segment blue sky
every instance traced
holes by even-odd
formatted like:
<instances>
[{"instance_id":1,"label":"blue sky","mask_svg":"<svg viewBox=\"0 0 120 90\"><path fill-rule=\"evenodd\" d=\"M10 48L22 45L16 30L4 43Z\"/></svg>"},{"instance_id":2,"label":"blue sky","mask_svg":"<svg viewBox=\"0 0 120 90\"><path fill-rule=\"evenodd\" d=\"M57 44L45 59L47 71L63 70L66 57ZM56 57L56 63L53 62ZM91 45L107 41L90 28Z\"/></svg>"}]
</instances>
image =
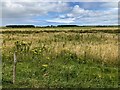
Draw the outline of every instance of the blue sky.
<instances>
[{"instance_id":1,"label":"blue sky","mask_svg":"<svg viewBox=\"0 0 120 90\"><path fill-rule=\"evenodd\" d=\"M13 2L10 0L5 1L7 2L2 2L2 18L1 17L0 20L2 19L2 24L2 25L15 24L31 24L44 26L49 25L69 24L84 25L117 25L118 23L118 3L116 2Z\"/></svg>"}]
</instances>

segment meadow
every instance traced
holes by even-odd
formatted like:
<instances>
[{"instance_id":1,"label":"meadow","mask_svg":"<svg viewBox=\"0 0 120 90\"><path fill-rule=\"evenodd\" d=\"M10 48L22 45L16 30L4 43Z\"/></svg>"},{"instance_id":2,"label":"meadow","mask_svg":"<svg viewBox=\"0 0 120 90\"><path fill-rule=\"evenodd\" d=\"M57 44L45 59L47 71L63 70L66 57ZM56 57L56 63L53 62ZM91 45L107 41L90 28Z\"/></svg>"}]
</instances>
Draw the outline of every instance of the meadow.
<instances>
[{"instance_id":1,"label":"meadow","mask_svg":"<svg viewBox=\"0 0 120 90\"><path fill-rule=\"evenodd\" d=\"M118 53L118 28L116 27L81 27L72 28L68 27L70 28L6 28L2 29L0 37L2 45L1 45L0 49L2 52L2 87L5 88L118 88L118 81L119 83L118 74L118 60L119 62ZM17 61L16 76L16 80L15 84L12 83L13 65L13 57L15 50L17 53Z\"/></svg>"}]
</instances>

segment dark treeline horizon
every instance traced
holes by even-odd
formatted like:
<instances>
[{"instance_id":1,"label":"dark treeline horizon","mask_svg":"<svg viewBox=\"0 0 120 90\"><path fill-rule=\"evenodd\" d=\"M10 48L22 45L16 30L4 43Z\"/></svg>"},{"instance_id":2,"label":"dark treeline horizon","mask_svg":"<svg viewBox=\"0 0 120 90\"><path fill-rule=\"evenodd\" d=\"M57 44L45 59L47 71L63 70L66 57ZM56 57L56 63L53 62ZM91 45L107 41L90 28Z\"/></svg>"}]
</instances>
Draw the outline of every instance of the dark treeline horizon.
<instances>
[{"instance_id":1,"label":"dark treeline horizon","mask_svg":"<svg viewBox=\"0 0 120 90\"><path fill-rule=\"evenodd\" d=\"M61 27L113 27L120 26L120 25L58 25L56 26L52 25L42 26L28 25L7 25L4 27L11 28L46 28L50 27L48 28Z\"/></svg>"}]
</instances>

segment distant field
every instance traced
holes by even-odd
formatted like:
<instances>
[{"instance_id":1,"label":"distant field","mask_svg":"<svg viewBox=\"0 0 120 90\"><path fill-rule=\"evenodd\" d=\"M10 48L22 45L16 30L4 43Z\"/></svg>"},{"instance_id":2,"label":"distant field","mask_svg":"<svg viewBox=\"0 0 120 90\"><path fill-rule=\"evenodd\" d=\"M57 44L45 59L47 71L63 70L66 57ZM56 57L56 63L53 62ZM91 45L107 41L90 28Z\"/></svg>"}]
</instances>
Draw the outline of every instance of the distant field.
<instances>
[{"instance_id":1,"label":"distant field","mask_svg":"<svg viewBox=\"0 0 120 90\"><path fill-rule=\"evenodd\" d=\"M1 32L2 47L0 48L2 51L2 69L3 71L2 76L3 74L2 80L3 88L44 88L48 87L53 88L58 88L62 87L71 88L89 88L87 87L94 88L117 88L118 86L118 32L118 28L116 27L82 27L83 28L77 27L73 27L75 28L10 28L2 29ZM16 83L12 85L12 77L13 59L13 55L14 51L17 51L17 61L18 59L17 68ZM18 47L17 49L15 48Z\"/></svg>"},{"instance_id":2,"label":"distant field","mask_svg":"<svg viewBox=\"0 0 120 90\"><path fill-rule=\"evenodd\" d=\"M86 31L91 30L98 30L96 31L101 30L118 30L118 27L55 27L53 28L4 28L2 29L1 27L1 31L47 31L45 30L54 31L71 31L71 30L75 31L88 30Z\"/></svg>"}]
</instances>

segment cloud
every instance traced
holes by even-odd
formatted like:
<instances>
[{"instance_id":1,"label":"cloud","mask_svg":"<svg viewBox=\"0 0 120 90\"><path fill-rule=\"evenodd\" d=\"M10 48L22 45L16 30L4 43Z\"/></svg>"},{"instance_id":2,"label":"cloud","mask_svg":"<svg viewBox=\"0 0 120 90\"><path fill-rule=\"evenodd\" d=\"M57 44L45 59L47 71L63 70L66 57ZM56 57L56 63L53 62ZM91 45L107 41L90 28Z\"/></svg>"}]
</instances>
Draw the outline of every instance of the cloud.
<instances>
[{"instance_id":1,"label":"cloud","mask_svg":"<svg viewBox=\"0 0 120 90\"><path fill-rule=\"evenodd\" d=\"M57 1L66 2L119 2L119 0L12 0L12 2L59 2ZM8 0L3 0L3 2L10 1Z\"/></svg>"},{"instance_id":2,"label":"cloud","mask_svg":"<svg viewBox=\"0 0 120 90\"><path fill-rule=\"evenodd\" d=\"M81 9L79 5L75 5L70 13L67 14L67 17L80 17L85 16L91 13L91 11L90 10L86 10L82 8Z\"/></svg>"},{"instance_id":3,"label":"cloud","mask_svg":"<svg viewBox=\"0 0 120 90\"><path fill-rule=\"evenodd\" d=\"M51 20L46 20L47 22L58 23L62 23L69 24L75 22L75 18L66 18L62 19L60 18L56 18Z\"/></svg>"},{"instance_id":4,"label":"cloud","mask_svg":"<svg viewBox=\"0 0 120 90\"><path fill-rule=\"evenodd\" d=\"M95 25L93 24L99 24L97 25L102 24L117 24L118 20L118 15L117 13L118 9L116 8L111 8L107 10L85 10L85 9L80 7L79 5L75 5L70 12L62 15L60 15L56 18L49 20L47 20L47 22L51 22L64 23L69 24L67 23L72 24L91 24Z\"/></svg>"},{"instance_id":5,"label":"cloud","mask_svg":"<svg viewBox=\"0 0 120 90\"><path fill-rule=\"evenodd\" d=\"M2 2L2 15L3 17L1 18L16 18L25 17L38 16L45 15L49 13L50 12L55 12L60 13L58 12L63 12L69 9L68 6L68 4L63 2L38 2L40 3L34 2L13 2L10 0L6 1L8 2ZM65 9L61 9L61 7L63 8Z\"/></svg>"},{"instance_id":6,"label":"cloud","mask_svg":"<svg viewBox=\"0 0 120 90\"><path fill-rule=\"evenodd\" d=\"M3 24L9 24L14 23L12 24L29 23L27 24L31 23L36 24L42 23L46 24L47 23L52 24L50 23L63 24L80 24L78 25L87 24L117 24L117 19L118 19L117 15L118 9L116 6L117 3L102 3L98 4L100 5L99 9L92 9L81 7L79 3L74 5L75 4L71 5L69 3L65 2L38 2L31 0L29 0L29 2L26 0L23 2L19 0L20 1L4 0L4 2L2 2L2 12ZM89 3L85 4L88 5L89 5ZM91 0L94 1L96 0ZM92 7L91 5L90 7Z\"/></svg>"},{"instance_id":7,"label":"cloud","mask_svg":"<svg viewBox=\"0 0 120 90\"><path fill-rule=\"evenodd\" d=\"M118 2L108 2L110 3L105 3L101 5L101 7L108 8L118 8Z\"/></svg>"}]
</instances>

